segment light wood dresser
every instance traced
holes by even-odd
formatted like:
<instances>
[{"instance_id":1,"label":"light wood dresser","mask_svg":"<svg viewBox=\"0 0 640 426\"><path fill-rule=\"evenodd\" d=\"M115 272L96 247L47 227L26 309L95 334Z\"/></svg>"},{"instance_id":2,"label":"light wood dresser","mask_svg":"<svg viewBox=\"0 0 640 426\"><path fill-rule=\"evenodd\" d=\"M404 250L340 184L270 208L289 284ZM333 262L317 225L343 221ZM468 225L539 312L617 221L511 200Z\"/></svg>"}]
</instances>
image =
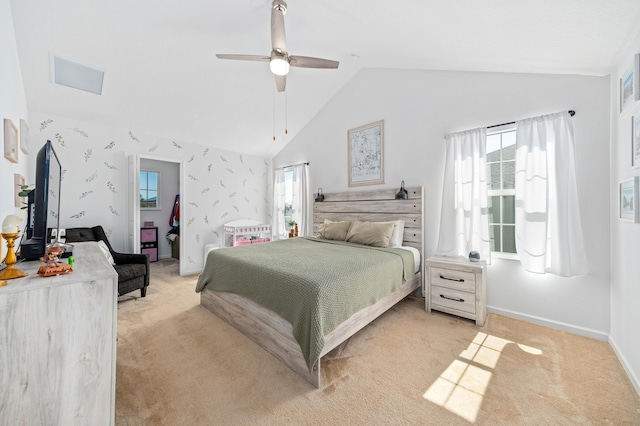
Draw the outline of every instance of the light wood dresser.
<instances>
[{"instance_id":1,"label":"light wood dresser","mask_svg":"<svg viewBox=\"0 0 640 426\"><path fill-rule=\"evenodd\" d=\"M474 320L478 326L483 326L486 318L486 265L484 261L472 262L463 257L434 256L425 261L428 292L425 298L425 307L426 311L436 310Z\"/></svg>"},{"instance_id":2,"label":"light wood dresser","mask_svg":"<svg viewBox=\"0 0 640 426\"><path fill-rule=\"evenodd\" d=\"M35 275L41 263L37 261L17 263L16 267L28 273L27 277L10 280L0 291L0 425L113 425L115 409L115 378L117 307L117 274L95 242L74 243L73 256L75 260L72 273L46 278Z\"/></svg>"}]
</instances>

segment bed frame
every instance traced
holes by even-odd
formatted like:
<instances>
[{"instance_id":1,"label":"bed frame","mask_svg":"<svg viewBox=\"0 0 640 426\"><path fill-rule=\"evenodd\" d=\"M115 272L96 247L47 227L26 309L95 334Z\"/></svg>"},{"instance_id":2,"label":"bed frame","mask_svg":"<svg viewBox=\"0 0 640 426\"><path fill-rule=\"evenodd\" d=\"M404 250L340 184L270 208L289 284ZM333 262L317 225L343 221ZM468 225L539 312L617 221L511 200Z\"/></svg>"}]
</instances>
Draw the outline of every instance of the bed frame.
<instances>
[{"instance_id":1,"label":"bed frame","mask_svg":"<svg viewBox=\"0 0 640 426\"><path fill-rule=\"evenodd\" d=\"M262 347L316 387L320 388L321 372L321 358L342 343L405 297L413 293L424 295L424 275L421 270L411 281L405 281L400 288L372 305L357 312L325 336L325 344L313 370L309 370L298 343L293 336L292 325L287 321L273 312L242 296L233 293L212 291L206 288L201 292L201 304ZM409 200L394 200L396 190L392 189L368 191L333 193L325 193L324 202L314 202L313 222L315 231L324 223L324 219L339 220L385 221L401 219L405 219L404 245L416 247L424 257L424 244L423 187L405 187L409 194Z\"/></svg>"}]
</instances>

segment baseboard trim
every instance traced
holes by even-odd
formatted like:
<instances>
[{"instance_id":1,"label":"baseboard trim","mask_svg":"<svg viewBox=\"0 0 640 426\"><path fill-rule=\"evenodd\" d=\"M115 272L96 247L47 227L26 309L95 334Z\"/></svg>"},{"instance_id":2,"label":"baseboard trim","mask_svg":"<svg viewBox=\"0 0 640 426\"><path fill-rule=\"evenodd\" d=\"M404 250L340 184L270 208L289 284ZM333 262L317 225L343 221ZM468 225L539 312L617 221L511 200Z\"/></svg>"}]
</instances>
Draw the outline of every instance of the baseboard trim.
<instances>
[{"instance_id":1,"label":"baseboard trim","mask_svg":"<svg viewBox=\"0 0 640 426\"><path fill-rule=\"evenodd\" d=\"M607 333L587 328L547 319L531 315L519 313L514 311L487 306L488 313L490 312L518 319L560 330L607 342L609 341L609 334Z\"/></svg>"},{"instance_id":2,"label":"baseboard trim","mask_svg":"<svg viewBox=\"0 0 640 426\"><path fill-rule=\"evenodd\" d=\"M200 274L202 272L203 268L198 268L186 269L185 267L185 269L181 275L184 276Z\"/></svg>"},{"instance_id":3,"label":"baseboard trim","mask_svg":"<svg viewBox=\"0 0 640 426\"><path fill-rule=\"evenodd\" d=\"M629 365L619 349L612 336L610 336L608 341L613 350L626 373L630 380L638 395L640 395L640 382L633 372L629 367Z\"/></svg>"}]
</instances>

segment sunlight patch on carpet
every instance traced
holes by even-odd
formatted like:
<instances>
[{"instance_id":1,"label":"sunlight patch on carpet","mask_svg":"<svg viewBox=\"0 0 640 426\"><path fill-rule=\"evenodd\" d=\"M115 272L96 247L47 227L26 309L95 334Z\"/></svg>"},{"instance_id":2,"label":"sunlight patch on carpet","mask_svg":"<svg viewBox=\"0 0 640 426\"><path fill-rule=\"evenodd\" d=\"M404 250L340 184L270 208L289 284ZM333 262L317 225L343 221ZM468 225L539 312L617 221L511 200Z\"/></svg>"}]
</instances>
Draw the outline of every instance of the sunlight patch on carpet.
<instances>
[{"instance_id":1,"label":"sunlight patch on carpet","mask_svg":"<svg viewBox=\"0 0 640 426\"><path fill-rule=\"evenodd\" d=\"M466 349L460 353L459 359L455 359L423 395L424 399L441 406L470 422L474 422L481 407L483 398L492 376L492 371L496 366L502 351L507 344L514 343L525 352L536 355L542 354L541 350L484 333L479 332Z\"/></svg>"}]
</instances>

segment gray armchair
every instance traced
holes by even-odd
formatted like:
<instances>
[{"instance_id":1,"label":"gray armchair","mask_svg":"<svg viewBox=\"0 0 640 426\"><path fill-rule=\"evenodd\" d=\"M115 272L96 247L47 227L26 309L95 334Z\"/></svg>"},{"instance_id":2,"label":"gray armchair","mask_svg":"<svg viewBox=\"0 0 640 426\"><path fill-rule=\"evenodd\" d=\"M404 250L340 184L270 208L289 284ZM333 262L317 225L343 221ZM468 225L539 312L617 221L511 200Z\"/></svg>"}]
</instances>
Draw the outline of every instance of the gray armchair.
<instances>
[{"instance_id":1,"label":"gray armchair","mask_svg":"<svg viewBox=\"0 0 640 426\"><path fill-rule=\"evenodd\" d=\"M66 228L66 243L72 244L75 242L98 241L104 241L110 251L115 263L114 268L118 275L118 297L135 290L141 290L141 297L145 297L147 288L149 284L149 258L147 254L126 254L115 252L111 246L101 226L97 226L90 228Z\"/></svg>"}]
</instances>

